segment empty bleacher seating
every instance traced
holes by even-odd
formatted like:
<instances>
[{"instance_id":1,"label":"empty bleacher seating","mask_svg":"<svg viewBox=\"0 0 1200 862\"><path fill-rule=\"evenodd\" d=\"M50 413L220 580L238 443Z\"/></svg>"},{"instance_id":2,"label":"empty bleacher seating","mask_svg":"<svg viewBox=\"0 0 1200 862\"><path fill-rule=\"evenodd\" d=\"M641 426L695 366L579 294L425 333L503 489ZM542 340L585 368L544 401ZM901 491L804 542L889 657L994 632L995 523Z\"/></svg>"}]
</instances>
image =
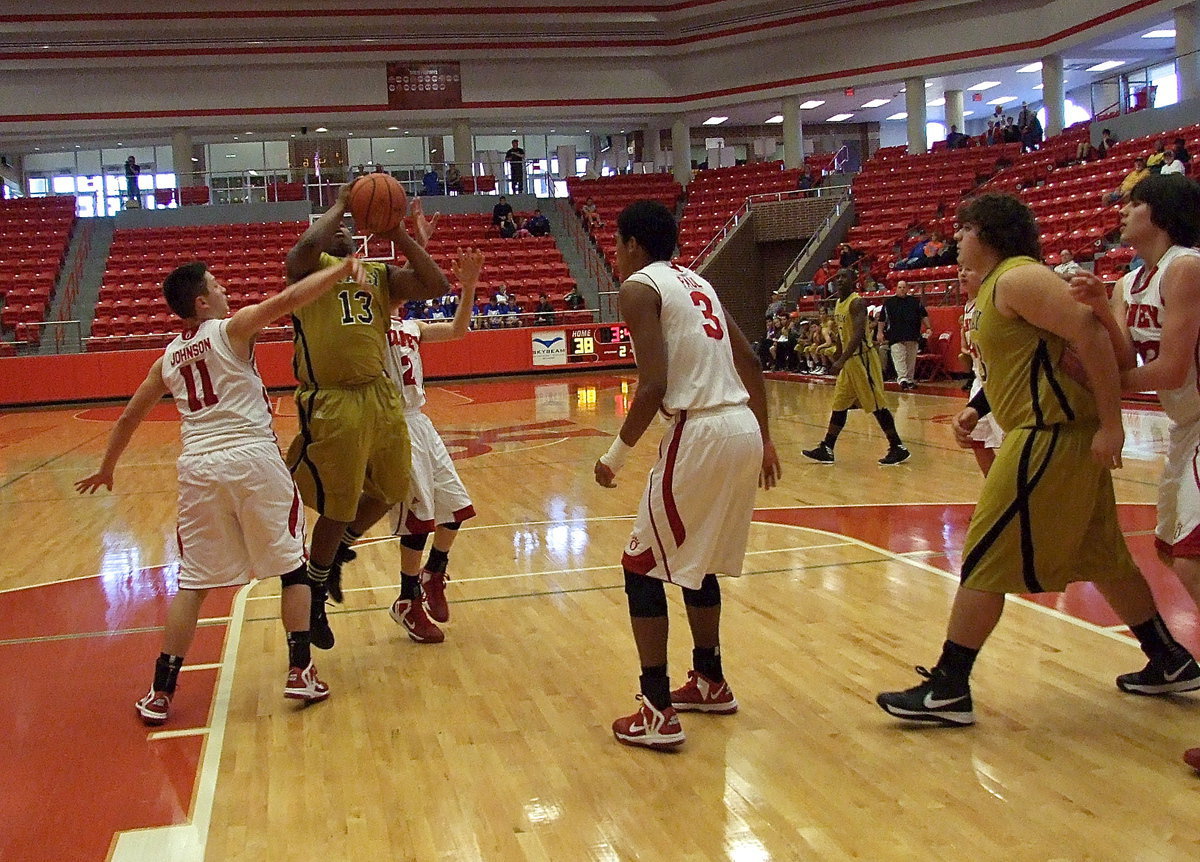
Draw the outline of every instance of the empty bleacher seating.
<instances>
[{"instance_id":1,"label":"empty bleacher seating","mask_svg":"<svg viewBox=\"0 0 1200 862\"><path fill-rule=\"evenodd\" d=\"M76 200L72 195L0 201L0 298L4 301L0 314L0 341L10 339L21 342L37 342L41 335L41 327L34 325L44 321L52 300L56 283L65 258L75 220Z\"/></svg>"}]
</instances>

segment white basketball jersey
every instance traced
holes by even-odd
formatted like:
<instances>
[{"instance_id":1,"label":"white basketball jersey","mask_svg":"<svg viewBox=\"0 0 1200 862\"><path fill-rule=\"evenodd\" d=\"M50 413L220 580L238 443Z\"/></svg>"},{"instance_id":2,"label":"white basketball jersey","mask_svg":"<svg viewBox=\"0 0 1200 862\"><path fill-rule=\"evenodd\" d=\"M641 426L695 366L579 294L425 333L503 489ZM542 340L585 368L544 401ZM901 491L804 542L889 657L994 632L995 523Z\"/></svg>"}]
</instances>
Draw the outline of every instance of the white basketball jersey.
<instances>
[{"instance_id":1,"label":"white basketball jersey","mask_svg":"<svg viewBox=\"0 0 1200 862\"><path fill-rule=\"evenodd\" d=\"M737 373L734 363L726 316L711 284L694 272L666 261L660 261L648 265L632 275L628 280L652 287L661 297L661 323L667 358L667 386L662 409L672 414L682 410L700 410L748 403L749 395Z\"/></svg>"},{"instance_id":2,"label":"white basketball jersey","mask_svg":"<svg viewBox=\"0 0 1200 862\"><path fill-rule=\"evenodd\" d=\"M402 397L406 411L420 410L426 402L426 398L423 386L423 366L419 348L421 330L418 321L392 318L388 336L388 349L386 357L386 364L389 375Z\"/></svg>"},{"instance_id":3,"label":"white basketball jersey","mask_svg":"<svg viewBox=\"0 0 1200 862\"><path fill-rule=\"evenodd\" d=\"M977 380L982 380L985 376L982 358L978 346L975 342L974 333L971 327L979 321L975 313L976 305L974 299L968 299L965 305L961 327L961 349L971 357L973 372Z\"/></svg>"},{"instance_id":4,"label":"white basketball jersey","mask_svg":"<svg viewBox=\"0 0 1200 862\"><path fill-rule=\"evenodd\" d=\"M269 400L253 359L245 360L237 356L229 343L226 332L228 320L205 320L194 330L188 330L174 339L166 349L162 369L163 381L171 392L182 420L181 436L185 455L206 453L258 441L276 442Z\"/></svg>"},{"instance_id":5,"label":"white basketball jersey","mask_svg":"<svg viewBox=\"0 0 1200 862\"><path fill-rule=\"evenodd\" d=\"M1159 261L1157 266L1148 270L1143 266L1123 277L1122 286L1127 307L1126 324L1138 355L1144 364L1157 358L1162 337L1162 321L1165 309L1161 291L1162 277L1171 263L1179 257L1200 255L1196 250L1179 246L1171 246ZM1197 387L1197 365L1200 361L1200 345L1196 355L1190 363L1187 378L1183 385L1175 389L1159 391L1159 400L1167 416L1177 424L1186 424L1200 420L1200 391Z\"/></svg>"}]
</instances>

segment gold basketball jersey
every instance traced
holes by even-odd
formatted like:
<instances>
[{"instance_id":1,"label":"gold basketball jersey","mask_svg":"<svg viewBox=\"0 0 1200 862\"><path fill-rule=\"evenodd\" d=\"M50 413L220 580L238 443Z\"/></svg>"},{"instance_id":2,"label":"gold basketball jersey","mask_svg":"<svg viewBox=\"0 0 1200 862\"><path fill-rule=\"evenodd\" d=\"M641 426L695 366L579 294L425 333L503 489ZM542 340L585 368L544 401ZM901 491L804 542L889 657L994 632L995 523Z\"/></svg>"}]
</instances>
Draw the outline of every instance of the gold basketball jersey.
<instances>
[{"instance_id":1,"label":"gold basketball jersey","mask_svg":"<svg viewBox=\"0 0 1200 862\"><path fill-rule=\"evenodd\" d=\"M852 292L849 296L837 302L834 309L834 316L841 347L844 351L851 340L854 330L854 322L851 307L854 302L862 297L856 292ZM859 352L863 352L872 347L872 326L870 320L866 320L864 327L863 339L860 345Z\"/></svg>"}]
</instances>

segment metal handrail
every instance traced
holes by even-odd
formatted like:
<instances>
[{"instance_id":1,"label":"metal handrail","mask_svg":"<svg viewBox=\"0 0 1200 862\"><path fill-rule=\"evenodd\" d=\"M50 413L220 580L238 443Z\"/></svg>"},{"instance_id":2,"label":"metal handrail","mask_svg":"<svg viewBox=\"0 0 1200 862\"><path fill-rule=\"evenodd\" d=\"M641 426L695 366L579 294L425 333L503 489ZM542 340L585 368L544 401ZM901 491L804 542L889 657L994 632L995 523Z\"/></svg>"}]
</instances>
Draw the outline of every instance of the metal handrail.
<instances>
[{"instance_id":1,"label":"metal handrail","mask_svg":"<svg viewBox=\"0 0 1200 862\"><path fill-rule=\"evenodd\" d=\"M850 186L838 186L848 191L839 197L830 213L818 228L810 237L796 257L784 272L777 293L783 293L790 289L797 279L804 262L811 253L813 249L826 239L832 228L833 223L841 216L845 205L852 201L852 197L849 192Z\"/></svg>"}]
</instances>

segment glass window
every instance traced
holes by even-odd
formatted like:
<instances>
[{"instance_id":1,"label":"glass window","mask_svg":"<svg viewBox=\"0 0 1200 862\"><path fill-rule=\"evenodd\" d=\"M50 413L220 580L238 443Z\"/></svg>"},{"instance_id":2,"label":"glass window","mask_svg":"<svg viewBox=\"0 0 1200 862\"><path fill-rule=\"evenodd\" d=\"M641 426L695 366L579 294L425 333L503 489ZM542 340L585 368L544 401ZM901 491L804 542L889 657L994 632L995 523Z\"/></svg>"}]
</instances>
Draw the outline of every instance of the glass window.
<instances>
[{"instance_id":1,"label":"glass window","mask_svg":"<svg viewBox=\"0 0 1200 862\"><path fill-rule=\"evenodd\" d=\"M57 176L52 179L52 189L54 194L58 194L71 195L75 193L75 177L71 176Z\"/></svg>"},{"instance_id":2,"label":"glass window","mask_svg":"<svg viewBox=\"0 0 1200 862\"><path fill-rule=\"evenodd\" d=\"M44 177L29 177L29 193L31 197L46 196L49 191L49 179Z\"/></svg>"}]
</instances>

